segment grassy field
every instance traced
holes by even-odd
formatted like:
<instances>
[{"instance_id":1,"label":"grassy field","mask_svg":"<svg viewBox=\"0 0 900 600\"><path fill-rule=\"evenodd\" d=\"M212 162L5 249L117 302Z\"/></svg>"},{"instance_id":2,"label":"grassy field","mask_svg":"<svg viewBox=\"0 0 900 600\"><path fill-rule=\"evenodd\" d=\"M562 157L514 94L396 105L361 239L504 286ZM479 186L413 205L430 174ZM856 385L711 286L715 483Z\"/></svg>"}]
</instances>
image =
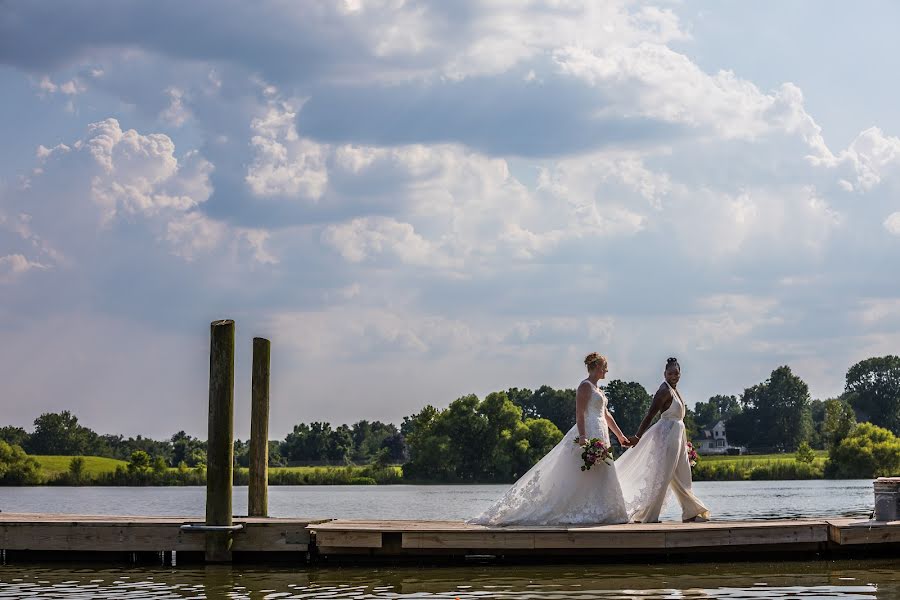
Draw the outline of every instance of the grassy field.
<instances>
[{"instance_id":1,"label":"grassy field","mask_svg":"<svg viewBox=\"0 0 900 600\"><path fill-rule=\"evenodd\" d=\"M68 472L70 463L73 457L69 456L47 455L48 456L35 455L31 456L40 463L42 476L46 478L51 478L63 473ZM108 472L114 472L118 465L124 466L128 465L125 461L109 458L89 456L85 456L85 467L84 471L86 476L94 476Z\"/></svg>"},{"instance_id":2,"label":"grassy field","mask_svg":"<svg viewBox=\"0 0 900 600\"><path fill-rule=\"evenodd\" d=\"M727 455L701 455L700 462L713 463L744 462L756 463L775 462L795 462L795 453L782 453L780 454L742 455L733 456ZM823 462L827 457L827 451L823 450L814 450L815 462Z\"/></svg>"},{"instance_id":3,"label":"grassy field","mask_svg":"<svg viewBox=\"0 0 900 600\"><path fill-rule=\"evenodd\" d=\"M723 480L773 480L818 479L822 478L827 455L827 451L814 451L815 459L809 464L797 462L794 453L757 455L723 456L701 456L697 464L692 470L693 479L698 481Z\"/></svg>"}]
</instances>

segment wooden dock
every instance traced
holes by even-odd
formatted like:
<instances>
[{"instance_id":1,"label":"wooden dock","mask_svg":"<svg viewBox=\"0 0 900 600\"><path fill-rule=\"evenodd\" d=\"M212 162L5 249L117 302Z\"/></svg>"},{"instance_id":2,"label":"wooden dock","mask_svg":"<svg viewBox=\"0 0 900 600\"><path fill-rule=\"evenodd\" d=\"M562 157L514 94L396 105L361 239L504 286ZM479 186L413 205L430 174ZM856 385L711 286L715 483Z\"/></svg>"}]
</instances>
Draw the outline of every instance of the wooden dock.
<instances>
[{"instance_id":1,"label":"wooden dock","mask_svg":"<svg viewBox=\"0 0 900 600\"><path fill-rule=\"evenodd\" d=\"M900 521L882 522L848 518L762 521L723 521L695 524L672 523L566 527L485 527L449 521L400 521L261 518L234 518L232 554L235 561L248 562L414 559L440 561L478 557L561 560L599 555L611 557L658 556L680 556L682 560L722 557L732 559L738 555L778 553L802 555L818 554L826 556L877 552L900 556ZM7 561L59 559L70 560L170 560L174 550L179 563L203 560L205 535L191 530L190 525L203 519L165 517L92 516L0 513L0 547Z\"/></svg>"}]
</instances>

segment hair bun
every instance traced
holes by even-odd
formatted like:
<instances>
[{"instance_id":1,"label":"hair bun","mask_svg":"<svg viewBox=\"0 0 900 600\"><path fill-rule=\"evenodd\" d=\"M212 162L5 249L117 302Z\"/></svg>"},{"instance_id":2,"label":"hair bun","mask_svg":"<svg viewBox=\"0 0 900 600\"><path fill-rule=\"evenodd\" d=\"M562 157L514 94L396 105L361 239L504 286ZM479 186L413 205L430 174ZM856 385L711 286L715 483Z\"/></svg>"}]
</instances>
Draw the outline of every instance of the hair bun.
<instances>
[{"instance_id":1,"label":"hair bun","mask_svg":"<svg viewBox=\"0 0 900 600\"><path fill-rule=\"evenodd\" d=\"M598 353L596 352L592 352L584 358L584 363L589 369L596 365L601 363L606 364L606 358Z\"/></svg>"}]
</instances>

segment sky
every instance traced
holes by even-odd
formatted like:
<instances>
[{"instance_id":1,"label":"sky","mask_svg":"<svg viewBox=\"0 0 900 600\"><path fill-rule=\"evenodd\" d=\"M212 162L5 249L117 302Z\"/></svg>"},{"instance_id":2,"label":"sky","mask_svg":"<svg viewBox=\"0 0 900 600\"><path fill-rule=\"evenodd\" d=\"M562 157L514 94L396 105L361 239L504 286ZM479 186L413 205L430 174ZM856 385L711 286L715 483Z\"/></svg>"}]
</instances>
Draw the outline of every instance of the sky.
<instances>
[{"instance_id":1,"label":"sky","mask_svg":"<svg viewBox=\"0 0 900 600\"><path fill-rule=\"evenodd\" d=\"M179 430L206 437L209 322L226 317L236 320L236 437L248 435L252 337L272 340L271 437L279 440L298 422L400 421L428 403L442 408L459 396L513 388L575 387L584 376L583 355L596 350L609 357L610 376L656 389L667 357L678 356L687 403L740 392L787 363L820 399L841 393L847 368L865 357L900 353L900 148L898 3L887 1L712 2L315 0L288 2L84 0L78 3L5 0L0 9L0 424L27 427L42 412L70 410L96 432L167 437Z\"/></svg>"}]
</instances>

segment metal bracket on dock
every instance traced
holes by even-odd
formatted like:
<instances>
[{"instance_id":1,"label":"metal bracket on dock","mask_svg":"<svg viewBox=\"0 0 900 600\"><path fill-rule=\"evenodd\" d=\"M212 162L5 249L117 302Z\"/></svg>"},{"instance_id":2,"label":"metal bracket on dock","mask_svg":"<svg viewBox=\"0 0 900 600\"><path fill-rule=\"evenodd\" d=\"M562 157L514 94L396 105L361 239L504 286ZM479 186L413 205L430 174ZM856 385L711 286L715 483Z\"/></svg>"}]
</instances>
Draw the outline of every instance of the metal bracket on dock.
<instances>
[{"instance_id":1,"label":"metal bracket on dock","mask_svg":"<svg viewBox=\"0 0 900 600\"><path fill-rule=\"evenodd\" d=\"M244 523L240 523L238 524L229 526L223 525L188 524L181 525L180 530L187 533L221 532L236 532L244 529Z\"/></svg>"}]
</instances>

